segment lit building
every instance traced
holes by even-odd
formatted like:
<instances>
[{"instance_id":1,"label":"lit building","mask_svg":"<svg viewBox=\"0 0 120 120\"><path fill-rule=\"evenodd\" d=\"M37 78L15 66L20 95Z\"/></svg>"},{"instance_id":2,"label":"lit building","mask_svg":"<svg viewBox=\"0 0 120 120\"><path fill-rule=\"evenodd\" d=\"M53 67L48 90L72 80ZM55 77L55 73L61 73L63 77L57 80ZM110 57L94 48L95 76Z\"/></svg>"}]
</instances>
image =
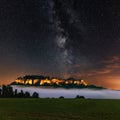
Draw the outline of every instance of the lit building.
<instances>
[{"instance_id":1,"label":"lit building","mask_svg":"<svg viewBox=\"0 0 120 120\"><path fill-rule=\"evenodd\" d=\"M63 83L63 80L60 80L56 78L54 78L50 81L54 84L61 85L59 84Z\"/></svg>"},{"instance_id":2,"label":"lit building","mask_svg":"<svg viewBox=\"0 0 120 120\"><path fill-rule=\"evenodd\" d=\"M46 79L40 81L40 85L44 85L46 82L46 84L50 84L51 86L51 80L50 80L46 78Z\"/></svg>"},{"instance_id":3,"label":"lit building","mask_svg":"<svg viewBox=\"0 0 120 120\"><path fill-rule=\"evenodd\" d=\"M17 79L14 81L18 84L26 84L23 82L25 81L21 79Z\"/></svg>"}]
</instances>

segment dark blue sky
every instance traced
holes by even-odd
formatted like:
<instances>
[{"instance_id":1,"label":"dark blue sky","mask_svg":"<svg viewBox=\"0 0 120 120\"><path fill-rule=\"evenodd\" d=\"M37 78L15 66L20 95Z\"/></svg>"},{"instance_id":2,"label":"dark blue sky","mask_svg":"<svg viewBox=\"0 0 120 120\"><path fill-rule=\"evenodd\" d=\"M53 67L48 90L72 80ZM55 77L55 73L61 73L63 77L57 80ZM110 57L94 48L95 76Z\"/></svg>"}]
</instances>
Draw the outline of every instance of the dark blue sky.
<instances>
[{"instance_id":1,"label":"dark blue sky","mask_svg":"<svg viewBox=\"0 0 120 120\"><path fill-rule=\"evenodd\" d=\"M0 79L0 83L7 83L12 81L20 76L31 74L41 74L66 78L67 77L73 77L85 79L89 82L94 84L103 85L112 88L119 88L120 82L120 46L119 48L120 42L120 2L117 0L67 0L29 0L2 0L0 3Z\"/></svg>"}]
</instances>

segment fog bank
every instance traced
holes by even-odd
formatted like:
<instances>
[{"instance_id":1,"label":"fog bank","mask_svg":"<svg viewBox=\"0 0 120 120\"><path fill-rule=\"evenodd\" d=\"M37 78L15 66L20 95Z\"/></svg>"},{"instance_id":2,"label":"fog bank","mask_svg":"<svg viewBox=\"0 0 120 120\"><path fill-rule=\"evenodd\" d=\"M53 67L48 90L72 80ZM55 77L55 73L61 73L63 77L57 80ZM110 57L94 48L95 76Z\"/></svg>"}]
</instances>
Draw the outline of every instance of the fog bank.
<instances>
[{"instance_id":1,"label":"fog bank","mask_svg":"<svg viewBox=\"0 0 120 120\"><path fill-rule=\"evenodd\" d=\"M71 89L55 88L48 88L34 87L18 86L14 85L12 86L14 91L16 88L19 93L22 89L24 93L25 91L26 93L26 91L30 93L31 96L34 92L37 92L38 93L40 98L59 98L60 96L64 96L66 98L75 98L77 94L78 95L83 96L86 98L102 99L120 99L120 91L112 90L104 89L100 90L90 89Z\"/></svg>"}]
</instances>

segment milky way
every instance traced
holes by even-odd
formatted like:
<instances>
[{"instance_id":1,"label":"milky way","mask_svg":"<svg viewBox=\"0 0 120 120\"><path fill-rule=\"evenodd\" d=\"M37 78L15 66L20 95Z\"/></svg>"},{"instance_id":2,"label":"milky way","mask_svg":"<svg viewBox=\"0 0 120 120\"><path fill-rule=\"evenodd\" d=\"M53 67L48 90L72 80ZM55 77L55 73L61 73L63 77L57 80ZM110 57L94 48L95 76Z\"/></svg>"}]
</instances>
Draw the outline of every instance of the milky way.
<instances>
[{"instance_id":1,"label":"milky way","mask_svg":"<svg viewBox=\"0 0 120 120\"><path fill-rule=\"evenodd\" d=\"M66 47L68 39L69 39L69 35L62 25L62 20L60 18L59 14L57 12L58 9L54 8L56 7L56 3L54 1L50 1L53 2L52 6L51 10L52 8L52 14L51 14L53 17L53 24L55 28L57 33L56 36L55 41L58 48L58 52L59 51L56 56L56 61L58 64L59 74L60 72L61 76L64 76L64 74L69 74L69 72L71 72L68 68L70 67L68 66L72 64L72 59L73 55L71 54L70 49L69 51L67 47Z\"/></svg>"},{"instance_id":2,"label":"milky way","mask_svg":"<svg viewBox=\"0 0 120 120\"><path fill-rule=\"evenodd\" d=\"M59 72L60 72L62 76L64 76L69 77L73 75L74 69L72 67L76 61L76 59L74 55L74 47L79 47L77 46L79 45L75 46L71 44L78 40L75 39L74 36L78 37L79 36L80 38L78 39L82 39L81 38L80 36L83 35L84 31L83 28L83 24L81 23L79 18L76 12L69 3L68 1L64 2L65 1L59 1L53 0L49 3L51 3L52 14L51 14L53 17L53 21L52 21L56 31L57 32L55 40L57 45L59 49L59 53L57 53L56 58L56 59L58 63ZM73 34L72 31L68 30L71 28L69 28L70 26L76 31L75 35L71 35ZM79 34L77 33L78 31L79 33ZM77 28L77 32L76 30ZM82 55L81 57L83 57ZM81 59L80 57L79 59Z\"/></svg>"}]
</instances>

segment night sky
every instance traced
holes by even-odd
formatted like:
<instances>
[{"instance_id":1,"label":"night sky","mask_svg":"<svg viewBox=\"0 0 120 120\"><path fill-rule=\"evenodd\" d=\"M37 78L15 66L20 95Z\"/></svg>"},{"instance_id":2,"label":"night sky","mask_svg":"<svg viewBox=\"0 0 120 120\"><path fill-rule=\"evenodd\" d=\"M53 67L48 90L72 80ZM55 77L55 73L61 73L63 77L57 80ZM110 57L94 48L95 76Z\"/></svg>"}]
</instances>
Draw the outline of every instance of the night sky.
<instances>
[{"instance_id":1,"label":"night sky","mask_svg":"<svg viewBox=\"0 0 120 120\"><path fill-rule=\"evenodd\" d=\"M75 78L85 79L88 83L106 87L114 89L120 89L120 0L1 0L0 3L0 84L6 84L14 81L17 77L27 75L41 75L54 76L64 78L74 77Z\"/></svg>"}]
</instances>

